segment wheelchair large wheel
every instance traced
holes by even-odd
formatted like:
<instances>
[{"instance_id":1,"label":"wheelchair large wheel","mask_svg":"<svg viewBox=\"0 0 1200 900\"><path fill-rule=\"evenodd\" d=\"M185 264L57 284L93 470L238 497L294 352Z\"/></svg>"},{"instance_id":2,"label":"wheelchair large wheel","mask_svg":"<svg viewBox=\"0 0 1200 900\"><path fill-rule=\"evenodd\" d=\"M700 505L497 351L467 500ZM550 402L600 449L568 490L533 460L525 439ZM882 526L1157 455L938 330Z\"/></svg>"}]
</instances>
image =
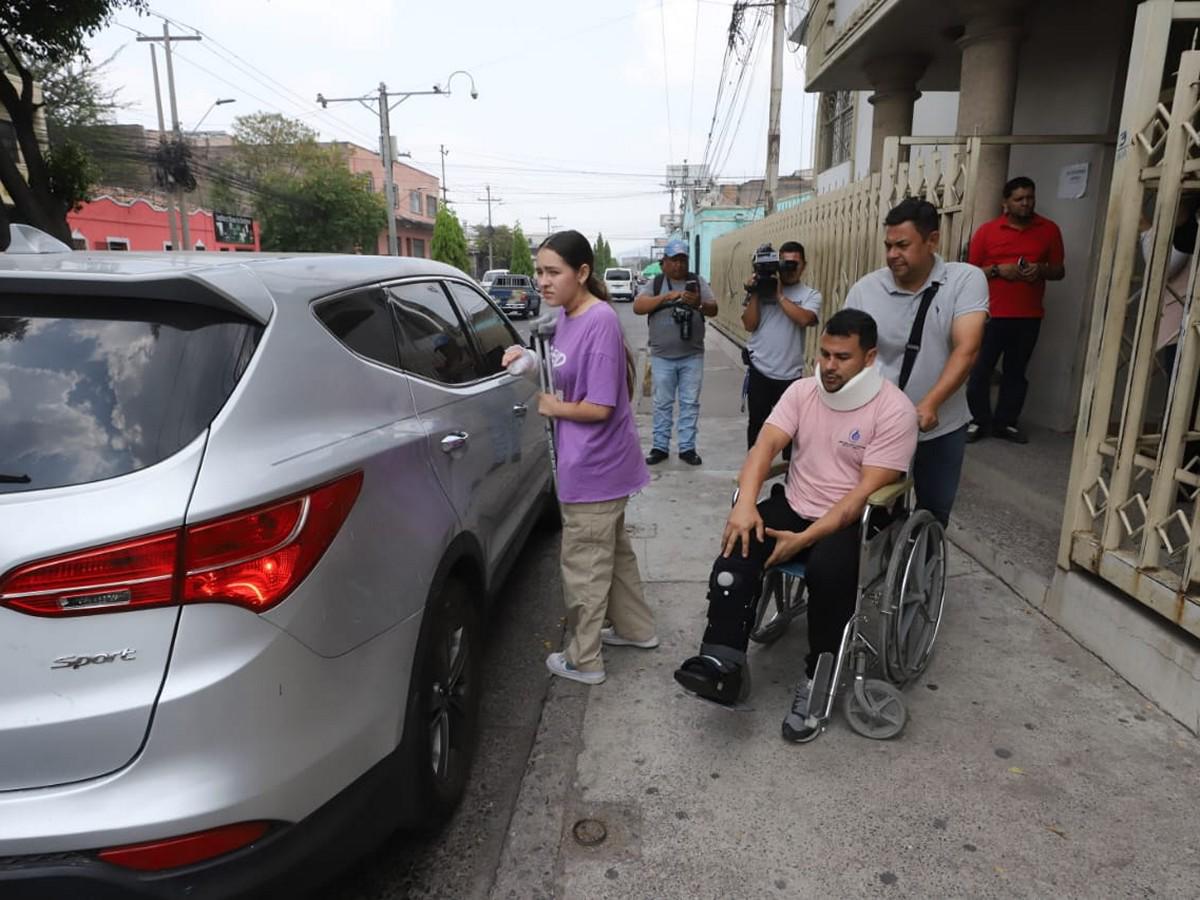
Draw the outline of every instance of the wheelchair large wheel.
<instances>
[{"instance_id":1,"label":"wheelchair large wheel","mask_svg":"<svg viewBox=\"0 0 1200 900\"><path fill-rule=\"evenodd\" d=\"M884 614L880 657L884 676L893 684L902 685L917 677L928 664L938 632L944 605L947 558L945 535L942 525L927 510L917 510L903 524L895 542L887 571L882 602Z\"/></svg>"},{"instance_id":2,"label":"wheelchair large wheel","mask_svg":"<svg viewBox=\"0 0 1200 900\"><path fill-rule=\"evenodd\" d=\"M759 604L755 625L750 635L751 640L759 644L771 644L786 632L791 621L808 607L804 580L775 572L765 582Z\"/></svg>"},{"instance_id":3,"label":"wheelchair large wheel","mask_svg":"<svg viewBox=\"0 0 1200 900\"><path fill-rule=\"evenodd\" d=\"M898 736L903 730L907 722L907 710L899 689L886 682L874 679L862 679L849 685L844 693L843 710L847 720L853 730L864 737L875 740L886 740Z\"/></svg>"}]
</instances>

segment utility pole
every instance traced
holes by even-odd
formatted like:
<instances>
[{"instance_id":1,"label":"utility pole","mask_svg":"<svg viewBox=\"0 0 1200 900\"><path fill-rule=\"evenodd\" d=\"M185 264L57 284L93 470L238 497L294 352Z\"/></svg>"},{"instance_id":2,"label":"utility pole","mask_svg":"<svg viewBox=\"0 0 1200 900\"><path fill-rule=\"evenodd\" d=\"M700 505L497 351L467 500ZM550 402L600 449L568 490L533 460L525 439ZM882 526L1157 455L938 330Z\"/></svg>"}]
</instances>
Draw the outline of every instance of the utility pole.
<instances>
[{"instance_id":1,"label":"utility pole","mask_svg":"<svg viewBox=\"0 0 1200 900\"><path fill-rule=\"evenodd\" d=\"M412 96L433 95L447 96L451 93L449 85L455 75L466 75L471 81L470 94L473 100L479 98L472 75L463 70L457 70L448 76L445 87L434 84L430 91L405 91L389 92L385 83L380 82L377 99L374 95L340 98L327 98L318 92L316 100L323 108L327 108L329 103L356 102L371 110L368 103L377 100L378 107L374 110L380 119L381 137L381 157L384 169L385 189L385 199L388 209L388 253L392 256L398 256L398 245L395 216L397 207L395 196L395 188L393 166L392 138L390 130L390 111ZM396 96L400 99L389 105L388 99Z\"/></svg>"},{"instance_id":2,"label":"utility pole","mask_svg":"<svg viewBox=\"0 0 1200 900\"><path fill-rule=\"evenodd\" d=\"M488 269L494 268L493 246L494 242L494 231L492 221L492 206L493 202L498 205L503 202L497 198L493 199L489 183L486 187L487 198L476 198L481 201L486 200L488 211Z\"/></svg>"},{"instance_id":3,"label":"utility pole","mask_svg":"<svg viewBox=\"0 0 1200 900\"><path fill-rule=\"evenodd\" d=\"M780 110L781 106L786 0L774 0L773 36L771 66L771 80L767 145L767 157L764 189L765 215L770 215L775 211L780 152Z\"/></svg>"},{"instance_id":4,"label":"utility pole","mask_svg":"<svg viewBox=\"0 0 1200 900\"><path fill-rule=\"evenodd\" d=\"M539 217L540 219L545 221L547 226L547 237L549 237L553 230L552 227L552 223L557 218L546 214L546 216Z\"/></svg>"},{"instance_id":5,"label":"utility pole","mask_svg":"<svg viewBox=\"0 0 1200 900\"><path fill-rule=\"evenodd\" d=\"M381 81L379 85L379 95L378 99L381 134L381 153L385 176L385 201L387 208L388 238L388 252L390 256L398 256L398 240L396 224L396 212L398 205L395 195L395 189L391 140L390 113L386 84Z\"/></svg>"},{"instance_id":6,"label":"utility pole","mask_svg":"<svg viewBox=\"0 0 1200 900\"><path fill-rule=\"evenodd\" d=\"M151 56L153 79L156 100L157 120L160 144L162 143L165 132L165 127L156 55L156 48L152 43L149 48ZM173 191L168 191L166 195L166 203L168 216L169 234L172 250L178 251L180 246L178 239L178 226Z\"/></svg>"},{"instance_id":7,"label":"utility pole","mask_svg":"<svg viewBox=\"0 0 1200 900\"><path fill-rule=\"evenodd\" d=\"M163 131L161 104L158 83L156 57L153 52L153 42L163 42L166 62L168 89L171 117L171 127L177 144L182 145L183 139L177 108L171 45L175 42L202 40L199 35L172 36L169 31L169 24L164 20L162 37L138 35L137 42L152 42L152 63L154 72L156 96L159 106L159 128ZM191 249L190 225L182 186L175 184L175 202L178 206L182 233L182 250ZM175 230L172 226L171 233L172 247L176 248L175 237ZM173 223L175 212L171 211L169 215Z\"/></svg>"},{"instance_id":8,"label":"utility pole","mask_svg":"<svg viewBox=\"0 0 1200 900\"><path fill-rule=\"evenodd\" d=\"M443 143L440 147L441 165L442 179L441 183L442 195L442 201L443 205L447 205L447 191L445 165L445 157L449 154Z\"/></svg>"}]
</instances>

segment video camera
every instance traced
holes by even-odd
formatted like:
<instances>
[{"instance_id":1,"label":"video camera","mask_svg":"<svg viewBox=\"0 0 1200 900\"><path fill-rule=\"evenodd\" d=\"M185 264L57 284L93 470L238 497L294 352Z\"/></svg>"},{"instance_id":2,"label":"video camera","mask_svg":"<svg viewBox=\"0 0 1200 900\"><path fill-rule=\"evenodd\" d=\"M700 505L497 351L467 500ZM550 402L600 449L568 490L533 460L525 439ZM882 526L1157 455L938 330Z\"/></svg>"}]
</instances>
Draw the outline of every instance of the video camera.
<instances>
[{"instance_id":1,"label":"video camera","mask_svg":"<svg viewBox=\"0 0 1200 900\"><path fill-rule=\"evenodd\" d=\"M777 296L779 283L778 276L780 269L780 259L778 254L769 243L760 246L755 252L752 259L753 264L754 280L751 290L763 302L774 302Z\"/></svg>"},{"instance_id":2,"label":"video camera","mask_svg":"<svg viewBox=\"0 0 1200 900\"><path fill-rule=\"evenodd\" d=\"M781 271L791 273L798 267L798 262L790 259L781 261L778 254L769 243L760 246L755 252L752 259L754 275L754 279L751 291L759 298L760 302L769 303L776 302L779 288L779 275Z\"/></svg>"}]
</instances>

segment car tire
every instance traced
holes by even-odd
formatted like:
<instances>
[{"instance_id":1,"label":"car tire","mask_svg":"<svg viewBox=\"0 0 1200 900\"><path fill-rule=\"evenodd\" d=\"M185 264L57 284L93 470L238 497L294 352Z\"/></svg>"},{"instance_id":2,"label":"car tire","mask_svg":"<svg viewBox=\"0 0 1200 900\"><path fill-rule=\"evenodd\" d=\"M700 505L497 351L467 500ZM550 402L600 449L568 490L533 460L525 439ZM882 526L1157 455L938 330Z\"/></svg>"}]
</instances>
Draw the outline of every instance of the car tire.
<instances>
[{"instance_id":1,"label":"car tire","mask_svg":"<svg viewBox=\"0 0 1200 900\"><path fill-rule=\"evenodd\" d=\"M411 795L409 828L422 833L433 833L441 829L460 803L467 784L478 733L482 631L478 610L471 601L472 594L461 580L451 575L425 610L409 692L401 756Z\"/></svg>"}]
</instances>

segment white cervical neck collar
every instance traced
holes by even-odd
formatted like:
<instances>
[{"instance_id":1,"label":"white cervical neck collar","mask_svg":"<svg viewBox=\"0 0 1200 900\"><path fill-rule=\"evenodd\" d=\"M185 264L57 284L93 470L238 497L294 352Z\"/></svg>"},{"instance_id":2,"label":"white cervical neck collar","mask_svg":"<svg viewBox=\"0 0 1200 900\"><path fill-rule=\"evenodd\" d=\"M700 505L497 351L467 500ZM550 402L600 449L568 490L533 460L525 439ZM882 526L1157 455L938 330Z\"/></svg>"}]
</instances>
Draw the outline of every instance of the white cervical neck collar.
<instances>
[{"instance_id":1,"label":"white cervical neck collar","mask_svg":"<svg viewBox=\"0 0 1200 900\"><path fill-rule=\"evenodd\" d=\"M830 392L826 389L818 371L816 378L819 396L826 406L836 411L850 411L864 406L876 397L883 385L883 379L874 365L861 371L836 392Z\"/></svg>"}]
</instances>

